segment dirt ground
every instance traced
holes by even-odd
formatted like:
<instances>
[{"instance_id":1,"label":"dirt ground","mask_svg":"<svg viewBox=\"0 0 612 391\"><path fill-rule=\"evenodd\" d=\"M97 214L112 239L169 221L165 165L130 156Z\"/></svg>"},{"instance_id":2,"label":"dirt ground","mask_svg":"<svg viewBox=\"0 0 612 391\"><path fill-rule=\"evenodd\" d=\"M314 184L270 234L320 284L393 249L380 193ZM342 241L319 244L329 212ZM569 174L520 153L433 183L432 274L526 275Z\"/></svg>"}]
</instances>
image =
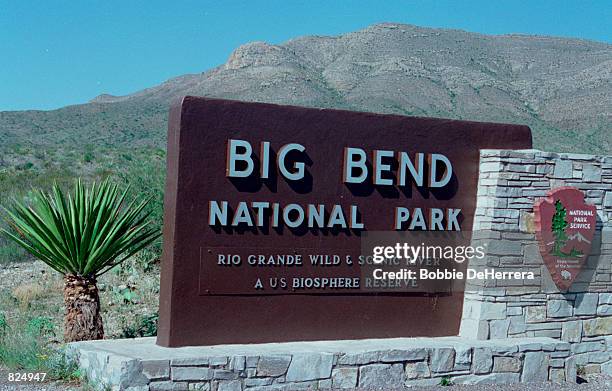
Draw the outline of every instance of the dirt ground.
<instances>
[{"instance_id":1,"label":"dirt ground","mask_svg":"<svg viewBox=\"0 0 612 391\"><path fill-rule=\"evenodd\" d=\"M608 391L612 390L612 377L601 375L590 375L587 382L580 384L561 384L545 383L511 384L502 385L494 384L466 385L422 387L405 388L400 390L421 391L541 391ZM32 391L81 391L90 390L90 388L83 386L67 384L58 382L38 384L32 383L8 383L5 371L0 370L0 391L11 391L15 390ZM368 391L363 389L356 389L353 391Z\"/></svg>"},{"instance_id":2,"label":"dirt ground","mask_svg":"<svg viewBox=\"0 0 612 391\"><path fill-rule=\"evenodd\" d=\"M63 295L63 277L40 261L0 265L0 313L4 314L8 324L19 324L36 317L46 317L51 319L56 329L58 340L61 340L62 334L64 310ZM120 338L127 328L136 326L141 316L157 313L158 308L159 292L159 271L157 265L145 272L136 261L128 261L120 268L111 271L100 277L98 282L106 338Z\"/></svg>"}]
</instances>

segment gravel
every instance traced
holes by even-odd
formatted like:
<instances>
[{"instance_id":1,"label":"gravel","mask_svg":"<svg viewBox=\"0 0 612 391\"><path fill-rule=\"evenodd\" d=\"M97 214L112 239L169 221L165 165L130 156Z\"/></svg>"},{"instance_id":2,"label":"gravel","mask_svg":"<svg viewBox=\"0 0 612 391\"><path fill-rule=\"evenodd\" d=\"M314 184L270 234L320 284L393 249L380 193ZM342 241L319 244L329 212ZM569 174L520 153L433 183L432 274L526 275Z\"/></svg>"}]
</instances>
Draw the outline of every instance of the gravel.
<instances>
[{"instance_id":1,"label":"gravel","mask_svg":"<svg viewBox=\"0 0 612 391\"><path fill-rule=\"evenodd\" d=\"M568 383L562 384L546 383L500 384L460 385L446 386L420 387L412 387L396 390L409 391L540 391L571 391L575 390L580 391L608 391L612 390L612 377L605 375L589 375L585 382L581 384L572 384ZM77 385L58 382L34 383L23 382L17 383L9 383L7 380L7 370L0 370L0 391L16 390L23 391L84 391L86 388ZM367 391L363 389L356 389L352 391Z\"/></svg>"}]
</instances>

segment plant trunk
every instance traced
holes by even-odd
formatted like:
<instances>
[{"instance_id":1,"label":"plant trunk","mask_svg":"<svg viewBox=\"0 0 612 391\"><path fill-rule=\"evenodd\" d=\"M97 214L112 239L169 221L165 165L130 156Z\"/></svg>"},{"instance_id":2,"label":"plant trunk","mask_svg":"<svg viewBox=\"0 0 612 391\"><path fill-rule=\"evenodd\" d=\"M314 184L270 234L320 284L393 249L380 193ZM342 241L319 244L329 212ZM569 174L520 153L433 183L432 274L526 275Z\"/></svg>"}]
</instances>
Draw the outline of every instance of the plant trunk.
<instances>
[{"instance_id":1,"label":"plant trunk","mask_svg":"<svg viewBox=\"0 0 612 391\"><path fill-rule=\"evenodd\" d=\"M86 278L67 274L64 278L65 283L64 292L64 299L66 308L64 338L66 342L103 339L104 335L103 326L100 310L100 303L98 291L95 278Z\"/></svg>"}]
</instances>

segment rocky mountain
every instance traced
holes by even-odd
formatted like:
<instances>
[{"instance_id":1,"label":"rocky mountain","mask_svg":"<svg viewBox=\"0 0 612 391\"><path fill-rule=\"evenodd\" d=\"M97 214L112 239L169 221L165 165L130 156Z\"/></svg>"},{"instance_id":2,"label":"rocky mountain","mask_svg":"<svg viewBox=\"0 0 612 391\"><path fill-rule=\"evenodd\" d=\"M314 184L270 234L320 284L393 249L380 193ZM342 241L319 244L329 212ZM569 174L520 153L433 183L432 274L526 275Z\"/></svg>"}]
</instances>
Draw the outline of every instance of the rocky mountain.
<instances>
[{"instance_id":1,"label":"rocky mountain","mask_svg":"<svg viewBox=\"0 0 612 391\"><path fill-rule=\"evenodd\" d=\"M125 96L102 95L85 104L47 111L0 112L0 141L7 156L15 153L15 145L28 145L31 150L78 148L84 145L127 148L140 147L164 148L168 104L171 99L184 95L210 96L255 101L413 115L528 124L534 132L535 147L547 150L610 154L612 141L612 44L575 39L519 35L491 36L455 30L425 28L409 25L386 23L374 25L359 31L338 36L306 36L277 45L260 42L249 43L236 49L225 64L202 73L179 76L160 85Z\"/></svg>"}]
</instances>

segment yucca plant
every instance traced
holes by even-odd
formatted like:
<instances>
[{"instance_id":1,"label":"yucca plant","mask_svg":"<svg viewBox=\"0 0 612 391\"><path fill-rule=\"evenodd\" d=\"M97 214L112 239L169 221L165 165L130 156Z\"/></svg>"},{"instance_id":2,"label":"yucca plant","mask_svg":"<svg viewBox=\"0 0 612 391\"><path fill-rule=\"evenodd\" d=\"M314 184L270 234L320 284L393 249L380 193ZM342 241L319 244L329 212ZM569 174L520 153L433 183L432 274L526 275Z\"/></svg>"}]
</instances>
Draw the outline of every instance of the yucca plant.
<instances>
[{"instance_id":1,"label":"yucca plant","mask_svg":"<svg viewBox=\"0 0 612 391\"><path fill-rule=\"evenodd\" d=\"M10 229L2 229L6 235L34 256L65 276L64 299L66 308L64 338L66 342L97 339L102 339L104 335L97 284L97 278L156 240L161 234L148 223L148 213L142 213L149 200L139 201L135 200L126 205L127 189L121 193L118 187L107 179L101 183L93 183L88 189L77 179L73 194L65 194L56 184L50 193L36 191L30 206L16 201L12 209L5 209Z\"/></svg>"}]
</instances>

